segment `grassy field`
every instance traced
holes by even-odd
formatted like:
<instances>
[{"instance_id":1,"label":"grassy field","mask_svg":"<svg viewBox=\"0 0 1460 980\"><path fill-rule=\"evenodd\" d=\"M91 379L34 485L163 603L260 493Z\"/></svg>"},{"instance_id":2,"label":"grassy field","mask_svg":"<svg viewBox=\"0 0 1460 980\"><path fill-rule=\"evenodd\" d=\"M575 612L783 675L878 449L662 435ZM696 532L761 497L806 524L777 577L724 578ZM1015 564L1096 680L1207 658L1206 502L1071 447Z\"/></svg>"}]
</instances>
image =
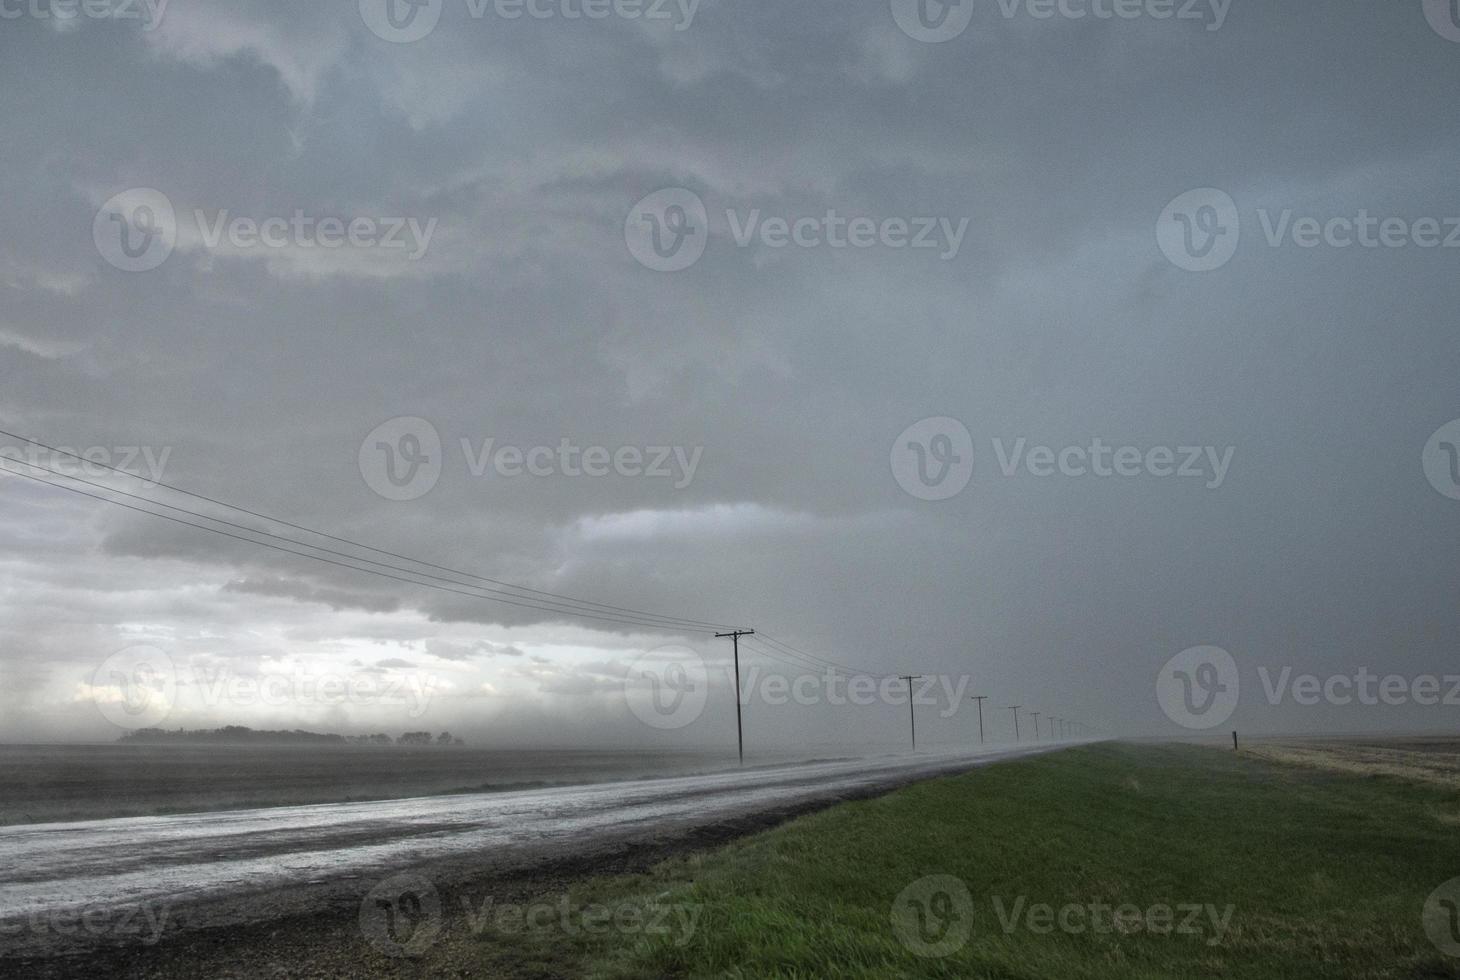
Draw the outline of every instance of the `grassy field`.
<instances>
[{"instance_id":1,"label":"grassy field","mask_svg":"<svg viewBox=\"0 0 1460 980\"><path fill-rule=\"evenodd\" d=\"M481 909L467 953L473 968L488 976L966 978L1460 978L1460 964L1428 939L1422 919L1428 895L1460 872L1460 791L1422 782L1317 771L1203 748L1106 745L983 769L815 814L718 850L667 862L646 875L592 879L533 909Z\"/></svg>"},{"instance_id":2,"label":"grassy field","mask_svg":"<svg viewBox=\"0 0 1460 980\"><path fill-rule=\"evenodd\" d=\"M1394 777L1406 780L1430 783L1454 790L1460 790L1460 740L1450 738L1420 737L1373 740L1349 739L1309 740L1280 740L1253 743L1249 754L1277 762L1357 775Z\"/></svg>"}]
</instances>

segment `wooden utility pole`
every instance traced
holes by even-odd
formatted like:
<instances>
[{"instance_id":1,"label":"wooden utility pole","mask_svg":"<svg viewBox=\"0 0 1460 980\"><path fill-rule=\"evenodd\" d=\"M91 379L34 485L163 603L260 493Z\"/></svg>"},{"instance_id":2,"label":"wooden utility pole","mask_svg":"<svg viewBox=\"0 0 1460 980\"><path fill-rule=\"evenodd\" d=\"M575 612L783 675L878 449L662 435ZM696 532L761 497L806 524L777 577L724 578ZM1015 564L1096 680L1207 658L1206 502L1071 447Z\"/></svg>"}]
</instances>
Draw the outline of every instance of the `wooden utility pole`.
<instances>
[{"instance_id":1,"label":"wooden utility pole","mask_svg":"<svg viewBox=\"0 0 1460 980\"><path fill-rule=\"evenodd\" d=\"M1010 710L1013 712L1014 724L1014 730L1016 739L1016 743L1020 740L1019 736L1018 715L1018 710L1024 706L1018 705L1016 706L1007 706L1006 710Z\"/></svg>"},{"instance_id":2,"label":"wooden utility pole","mask_svg":"<svg viewBox=\"0 0 1460 980\"><path fill-rule=\"evenodd\" d=\"M737 743L740 764L743 764L744 759L743 742L743 730L741 714L741 704L740 675L738 659L738 641L741 636L754 635L755 630L736 630L731 632L715 634L716 638L732 638L734 653L735 695L737 726Z\"/></svg>"},{"instance_id":3,"label":"wooden utility pole","mask_svg":"<svg viewBox=\"0 0 1460 980\"><path fill-rule=\"evenodd\" d=\"M984 744L984 726L982 714L982 703L987 700L987 696L971 696L970 699L977 702L978 710L979 725L980 745Z\"/></svg>"},{"instance_id":4,"label":"wooden utility pole","mask_svg":"<svg viewBox=\"0 0 1460 980\"><path fill-rule=\"evenodd\" d=\"M914 709L913 681L921 678L922 675L901 675L901 679L908 681L909 699L910 723L912 742L912 748L915 753L916 750L915 713Z\"/></svg>"},{"instance_id":5,"label":"wooden utility pole","mask_svg":"<svg viewBox=\"0 0 1460 980\"><path fill-rule=\"evenodd\" d=\"M1031 711L1031 715L1033 716L1035 741L1038 741L1041 736L1040 723L1040 718L1042 713Z\"/></svg>"}]
</instances>

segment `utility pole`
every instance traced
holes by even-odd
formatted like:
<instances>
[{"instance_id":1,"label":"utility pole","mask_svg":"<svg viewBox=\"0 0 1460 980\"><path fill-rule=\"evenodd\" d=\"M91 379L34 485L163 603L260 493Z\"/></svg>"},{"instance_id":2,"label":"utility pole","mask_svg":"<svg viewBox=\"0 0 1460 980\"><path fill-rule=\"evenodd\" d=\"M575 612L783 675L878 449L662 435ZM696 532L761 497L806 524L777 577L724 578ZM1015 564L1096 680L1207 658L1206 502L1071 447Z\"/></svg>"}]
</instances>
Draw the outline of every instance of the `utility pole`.
<instances>
[{"instance_id":1,"label":"utility pole","mask_svg":"<svg viewBox=\"0 0 1460 980\"><path fill-rule=\"evenodd\" d=\"M984 701L987 700L987 696L971 696L970 699L976 701L978 706L980 745L984 744L984 727L982 713L982 706Z\"/></svg>"},{"instance_id":2,"label":"utility pole","mask_svg":"<svg viewBox=\"0 0 1460 980\"><path fill-rule=\"evenodd\" d=\"M1020 740L1019 736L1018 717L1018 710L1024 706L1020 705L1017 705L1015 706L1007 706L1006 710L1010 710L1013 712L1014 726L1014 730L1016 739L1016 743Z\"/></svg>"},{"instance_id":3,"label":"utility pole","mask_svg":"<svg viewBox=\"0 0 1460 980\"><path fill-rule=\"evenodd\" d=\"M742 765L744 760L743 741L743 730L741 712L740 674L738 659L738 641L741 636L754 635L755 630L736 630L729 632L715 634L716 638L732 638L734 653L735 695L737 726L737 741L739 760Z\"/></svg>"},{"instance_id":4,"label":"utility pole","mask_svg":"<svg viewBox=\"0 0 1460 980\"><path fill-rule=\"evenodd\" d=\"M1034 730L1035 740L1037 741L1041 738L1040 722L1041 712L1030 711L1034 721Z\"/></svg>"},{"instance_id":5,"label":"utility pole","mask_svg":"<svg viewBox=\"0 0 1460 980\"><path fill-rule=\"evenodd\" d=\"M915 715L913 701L913 681L921 678L922 675L901 675L901 679L908 681L910 721L912 740L912 746L914 753L916 750Z\"/></svg>"}]
</instances>

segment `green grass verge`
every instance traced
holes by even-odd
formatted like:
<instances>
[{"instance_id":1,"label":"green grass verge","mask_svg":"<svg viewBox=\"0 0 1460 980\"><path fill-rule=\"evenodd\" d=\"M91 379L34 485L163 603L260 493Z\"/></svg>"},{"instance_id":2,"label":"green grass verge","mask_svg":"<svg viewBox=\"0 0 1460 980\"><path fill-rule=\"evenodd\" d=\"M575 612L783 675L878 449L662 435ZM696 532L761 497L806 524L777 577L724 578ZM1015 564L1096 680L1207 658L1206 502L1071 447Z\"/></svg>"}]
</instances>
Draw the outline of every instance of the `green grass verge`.
<instances>
[{"instance_id":1,"label":"green grass verge","mask_svg":"<svg viewBox=\"0 0 1460 980\"><path fill-rule=\"evenodd\" d=\"M1393 780L1314 773L1200 748L1105 745L995 766L813 814L718 850L665 862L646 875L591 879L574 888L565 901L574 912L534 927L487 928L478 939L483 974L508 977L1006 978L1010 980L1172 978L1460 978L1460 959L1449 958L1426 939L1421 916L1427 895L1460 872L1460 793ZM944 901L919 880L937 874L966 882L970 902ZM1090 912L1092 904L1142 913L1155 928L1116 929L1110 911ZM941 939L948 955L923 957L912 948ZM597 933L584 930L581 911L599 905ZM1065 911L1067 930L1043 917L1042 906ZM910 885L900 932L893 909ZM1203 907L1196 920L1182 906Z\"/></svg>"}]
</instances>

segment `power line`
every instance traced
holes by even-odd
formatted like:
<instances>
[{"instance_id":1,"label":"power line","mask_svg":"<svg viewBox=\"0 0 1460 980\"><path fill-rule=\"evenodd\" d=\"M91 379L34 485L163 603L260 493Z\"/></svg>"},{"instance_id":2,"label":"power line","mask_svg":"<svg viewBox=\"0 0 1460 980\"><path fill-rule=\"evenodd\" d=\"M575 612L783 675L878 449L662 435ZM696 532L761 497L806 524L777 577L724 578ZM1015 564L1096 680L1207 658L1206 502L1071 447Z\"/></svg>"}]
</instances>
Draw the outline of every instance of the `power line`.
<instances>
[{"instance_id":1,"label":"power line","mask_svg":"<svg viewBox=\"0 0 1460 980\"><path fill-rule=\"evenodd\" d=\"M808 653L766 634L758 634L759 638L785 652L798 655L803 658L823 667L839 670L846 673L869 676L877 680L884 680L898 677L898 675L889 675L877 674L831 660L831 659Z\"/></svg>"},{"instance_id":2,"label":"power line","mask_svg":"<svg viewBox=\"0 0 1460 980\"><path fill-rule=\"evenodd\" d=\"M250 538L217 528L195 523L116 500L5 467L4 462L21 462L23 466L31 464L0 457L0 470L15 476L154 517L269 549L408 584L464 596L581 618L674 632L706 632L675 627L671 624L645 621L536 604L518 599L465 591L384 572ZM395 568L411 576L426 574ZM286 539L307 548L317 547ZM362 558L351 556L352 561L368 561ZM201 517L206 520L219 520L215 518ZM266 533L252 529L251 533Z\"/></svg>"},{"instance_id":3,"label":"power line","mask_svg":"<svg viewBox=\"0 0 1460 980\"><path fill-rule=\"evenodd\" d=\"M312 544L220 518L179 507L60 471L40 464L0 457L36 469L41 469L66 479L152 505L254 534L332 555L342 558L454 585L460 585L490 594L483 598L503 598L516 600L523 597L415 570ZM554 602L532 607L574 614L580 612L577 608ZM665 623L666 627L681 628L679 623ZM684 626L684 632L693 631ZM66 489L63 485L51 484ZM641 625L646 621L639 619Z\"/></svg>"},{"instance_id":4,"label":"power line","mask_svg":"<svg viewBox=\"0 0 1460 980\"><path fill-rule=\"evenodd\" d=\"M531 601L499 591L325 547L163 502L27 461L0 457L0 471L128 510L261 547L334 566L465 597L498 602L534 610L599 621L675 632L702 633L710 632L677 624L590 611L544 601ZM763 634L758 637L770 645L756 644L758 653L791 666L816 670L834 670L886 680L898 675L874 675L825 658L817 657ZM153 506L309 550L300 551L147 509L8 468L5 463L14 463L50 473L62 478ZM458 573L467 578L482 578L468 573ZM322 557L330 554L343 561ZM446 586L419 579L431 579ZM447 586L459 586L471 592Z\"/></svg>"},{"instance_id":5,"label":"power line","mask_svg":"<svg viewBox=\"0 0 1460 980\"><path fill-rule=\"evenodd\" d=\"M754 652L768 659L788 666L820 672L828 668L823 665L775 650L763 644L753 643L747 638L747 646Z\"/></svg>"},{"instance_id":6,"label":"power line","mask_svg":"<svg viewBox=\"0 0 1460 980\"><path fill-rule=\"evenodd\" d=\"M659 620L706 632L729 629L729 625L662 615L632 608L584 600L563 594L521 586L380 548L236 505L159 480L146 480L153 485L245 515L389 557L527 594L521 597L540 596L555 602L579 605L640 618ZM78 454L0 429L0 435L138 480L143 477L123 469L88 459ZM80 482L79 478L23 460L12 460L34 468L41 468ZM314 545L275 535L269 535L305 547L327 550ZM195 516L224 523L228 522L189 510L183 510ZM172 506L144 497L140 499L165 507ZM104 487L110 491L137 497L112 487ZM345 555L352 560L371 561L360 556ZM254 528L245 528L253 533L269 534ZM410 574L425 574L411 570Z\"/></svg>"},{"instance_id":7,"label":"power line","mask_svg":"<svg viewBox=\"0 0 1460 980\"><path fill-rule=\"evenodd\" d=\"M920 675L875 674L804 650L766 634L732 629L724 624L654 613L629 607L580 599L561 593L522 586L388 550L240 506L163 481L156 480L0 429L0 434L38 448L255 519L396 560L473 581L461 581L305 541L93 481L34 462L0 456L0 471L136 512L253 545L406 584L558 615L662 631L736 637L736 688L739 684L738 639L744 636L755 652L790 666L872 677L877 680L904 679L910 683ZM80 484L209 523L194 522L7 468L3 463L16 463ZM1018 706L1012 706L1018 740ZM979 702L980 736L982 741L982 698ZM269 542L274 541L309 550L301 551ZM910 719L915 750L915 717ZM739 695L737 690L737 726L739 730ZM489 588L474 582L486 583L500 588ZM229 527L244 534L221 530ZM1051 714L1052 737L1055 719Z\"/></svg>"}]
</instances>

